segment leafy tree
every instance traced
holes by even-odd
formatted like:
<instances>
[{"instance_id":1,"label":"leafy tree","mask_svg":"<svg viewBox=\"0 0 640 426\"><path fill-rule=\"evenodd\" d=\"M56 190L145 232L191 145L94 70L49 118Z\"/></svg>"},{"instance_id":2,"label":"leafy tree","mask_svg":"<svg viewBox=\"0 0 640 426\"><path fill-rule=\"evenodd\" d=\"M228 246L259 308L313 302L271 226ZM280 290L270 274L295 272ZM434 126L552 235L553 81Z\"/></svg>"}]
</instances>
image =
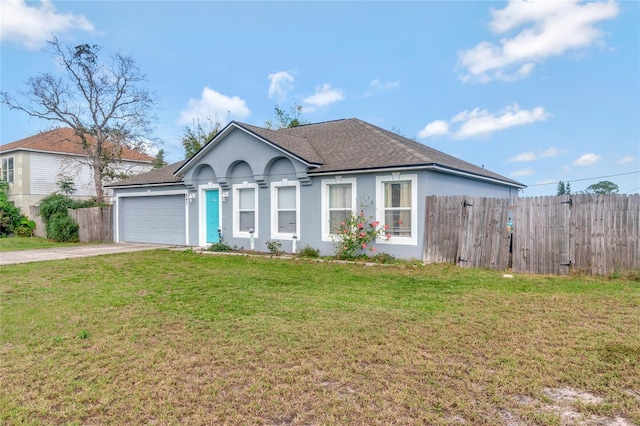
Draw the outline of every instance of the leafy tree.
<instances>
[{"instance_id":1,"label":"leafy tree","mask_svg":"<svg viewBox=\"0 0 640 426\"><path fill-rule=\"evenodd\" d=\"M200 120L194 120L193 125L185 128L185 132L181 140L185 154L185 159L189 159L199 151L204 146L212 140L216 136L219 131L221 126L219 120L214 122L211 118L207 118L207 124L203 126Z\"/></svg>"},{"instance_id":2,"label":"leafy tree","mask_svg":"<svg viewBox=\"0 0 640 426\"><path fill-rule=\"evenodd\" d=\"M164 149L160 149L157 154L153 162L153 168L156 169L161 168L167 165L167 163L164 158L164 153L165 155Z\"/></svg>"},{"instance_id":3,"label":"leafy tree","mask_svg":"<svg viewBox=\"0 0 640 426\"><path fill-rule=\"evenodd\" d=\"M73 47L63 46L55 36L48 44L48 52L64 71L60 76L49 73L43 73L26 81L27 90L17 93L18 99L5 92L1 93L1 102L9 108L22 111L30 116L72 128L94 174L93 178L98 203L104 202L103 183L104 172L119 162L124 147L144 152L153 119L151 113L158 100L148 91L138 86L145 79L131 57L119 53L114 55L110 63L102 63L98 55L101 48L95 45L83 44Z\"/></svg>"},{"instance_id":4,"label":"leafy tree","mask_svg":"<svg viewBox=\"0 0 640 426\"><path fill-rule=\"evenodd\" d=\"M308 124L308 122L300 118L302 111L302 106L294 103L288 113L277 105L275 107L275 121L269 120L265 122L265 127L272 130L276 130L284 128L290 128L297 127L301 125Z\"/></svg>"},{"instance_id":5,"label":"leafy tree","mask_svg":"<svg viewBox=\"0 0 640 426\"><path fill-rule=\"evenodd\" d=\"M557 195L570 195L571 193L571 187L569 182L566 183L566 186L563 181L559 181L557 188Z\"/></svg>"},{"instance_id":6,"label":"leafy tree","mask_svg":"<svg viewBox=\"0 0 640 426\"><path fill-rule=\"evenodd\" d=\"M619 193L619 189L618 185L612 182L604 180L606 181L601 181L591 185L586 188L585 193L590 194L597 194L602 195L611 194L615 194Z\"/></svg>"}]
</instances>

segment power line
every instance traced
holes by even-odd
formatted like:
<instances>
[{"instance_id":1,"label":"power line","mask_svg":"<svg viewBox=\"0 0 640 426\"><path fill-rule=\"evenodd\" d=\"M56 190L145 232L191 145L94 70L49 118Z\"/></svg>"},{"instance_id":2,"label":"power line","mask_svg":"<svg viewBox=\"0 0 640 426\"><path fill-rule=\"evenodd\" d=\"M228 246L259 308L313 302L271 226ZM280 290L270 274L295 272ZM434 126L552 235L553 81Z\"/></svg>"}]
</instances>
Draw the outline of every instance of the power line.
<instances>
[{"instance_id":1,"label":"power line","mask_svg":"<svg viewBox=\"0 0 640 426\"><path fill-rule=\"evenodd\" d=\"M610 175L594 177L579 179L563 181L563 182L567 183L576 182L599 179L613 177L628 175L639 173L640 173L640 170L632 172ZM545 183L528 185L528 187L542 186L551 185L556 185L559 183L555 181L553 182Z\"/></svg>"}]
</instances>

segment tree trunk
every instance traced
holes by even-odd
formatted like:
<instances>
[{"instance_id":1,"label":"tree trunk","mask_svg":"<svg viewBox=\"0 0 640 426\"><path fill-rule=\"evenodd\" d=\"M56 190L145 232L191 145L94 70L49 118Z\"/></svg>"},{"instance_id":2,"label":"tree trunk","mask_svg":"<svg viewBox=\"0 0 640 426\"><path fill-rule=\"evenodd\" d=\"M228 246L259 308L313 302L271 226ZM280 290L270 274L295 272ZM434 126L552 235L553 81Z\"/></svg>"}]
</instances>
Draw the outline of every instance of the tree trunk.
<instances>
[{"instance_id":1,"label":"tree trunk","mask_svg":"<svg viewBox=\"0 0 640 426\"><path fill-rule=\"evenodd\" d=\"M103 181L102 183L103 177L103 171L101 167L94 167L94 171L93 175L96 195L96 201L101 204L104 203L104 198Z\"/></svg>"}]
</instances>

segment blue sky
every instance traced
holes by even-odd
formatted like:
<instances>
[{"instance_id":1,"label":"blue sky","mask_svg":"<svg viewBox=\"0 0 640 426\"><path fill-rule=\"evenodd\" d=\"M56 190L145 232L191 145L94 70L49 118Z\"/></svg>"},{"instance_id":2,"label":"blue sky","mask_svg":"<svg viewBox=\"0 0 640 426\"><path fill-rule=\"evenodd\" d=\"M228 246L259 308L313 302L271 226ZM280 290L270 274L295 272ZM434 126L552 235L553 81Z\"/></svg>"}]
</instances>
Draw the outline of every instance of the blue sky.
<instances>
[{"instance_id":1,"label":"blue sky","mask_svg":"<svg viewBox=\"0 0 640 426\"><path fill-rule=\"evenodd\" d=\"M569 182L575 192L604 179L617 183L622 193L640 192L640 2L517 1L509 2L368 2L50 1L0 0L1 90L12 93L25 88L25 80L42 72L57 72L55 63L42 50L53 34L66 44L98 44L105 59L115 51L131 55L147 78L145 86L159 98L155 136L162 141L168 161L182 160L181 136L194 119L216 118L224 125L229 119L260 125L273 118L276 103L286 110L295 103L304 107L303 119L310 122L357 117L526 184L522 196L555 195L558 180ZM0 143L8 143L47 129L49 125L1 106Z\"/></svg>"}]
</instances>

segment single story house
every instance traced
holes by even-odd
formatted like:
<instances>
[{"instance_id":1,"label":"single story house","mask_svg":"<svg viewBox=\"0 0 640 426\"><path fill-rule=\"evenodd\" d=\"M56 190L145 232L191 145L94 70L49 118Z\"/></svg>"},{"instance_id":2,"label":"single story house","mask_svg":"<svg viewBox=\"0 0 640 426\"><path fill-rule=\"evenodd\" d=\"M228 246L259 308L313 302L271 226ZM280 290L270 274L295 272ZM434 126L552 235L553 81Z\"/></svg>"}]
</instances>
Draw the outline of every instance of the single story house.
<instances>
[{"instance_id":1,"label":"single story house","mask_svg":"<svg viewBox=\"0 0 640 426\"><path fill-rule=\"evenodd\" d=\"M114 240L120 242L125 241L205 246L222 240L232 246L250 248L252 239L257 251L266 251L266 241L279 240L287 252L296 245L300 248L308 245L328 255L334 253L334 229L347 215L364 211L366 215L386 226L391 238L376 241L376 250L401 258L422 258L426 195L467 195L497 197L516 197L523 184L358 119L343 119L291 128L272 130L232 121L190 159L109 185L114 194Z\"/></svg>"},{"instance_id":2,"label":"single story house","mask_svg":"<svg viewBox=\"0 0 640 426\"><path fill-rule=\"evenodd\" d=\"M0 145L0 178L9 184L8 195L9 200L22 209L23 213L28 214L30 206L35 205L47 195L60 190L58 183L61 178L66 178L73 182L75 190L73 196L79 198L90 198L96 195L92 170L79 143L79 139L71 128L59 128L9 143ZM139 174L152 169L154 158L139 152L124 148L119 163L115 166L116 172L125 172L129 174Z\"/></svg>"}]
</instances>

